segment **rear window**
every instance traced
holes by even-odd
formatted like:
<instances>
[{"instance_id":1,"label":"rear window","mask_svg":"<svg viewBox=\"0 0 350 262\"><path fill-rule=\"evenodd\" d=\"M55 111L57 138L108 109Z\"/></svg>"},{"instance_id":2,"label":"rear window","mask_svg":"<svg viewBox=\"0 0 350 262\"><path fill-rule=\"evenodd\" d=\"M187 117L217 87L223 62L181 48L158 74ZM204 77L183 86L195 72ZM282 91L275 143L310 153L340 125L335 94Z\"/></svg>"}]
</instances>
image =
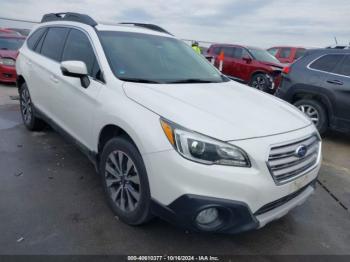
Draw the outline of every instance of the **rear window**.
<instances>
[{"instance_id":1,"label":"rear window","mask_svg":"<svg viewBox=\"0 0 350 262\"><path fill-rule=\"evenodd\" d=\"M65 40L69 29L65 28L55 27L57 28L50 28L47 33L43 44L41 50L41 54L56 61L61 62L61 57L64 45Z\"/></svg>"},{"instance_id":2,"label":"rear window","mask_svg":"<svg viewBox=\"0 0 350 262\"><path fill-rule=\"evenodd\" d=\"M340 65L338 66L334 72L335 73L346 76L350 76L350 55L346 55L344 59Z\"/></svg>"},{"instance_id":3,"label":"rear window","mask_svg":"<svg viewBox=\"0 0 350 262\"><path fill-rule=\"evenodd\" d=\"M310 65L310 68L327 72L332 72L340 61L344 58L344 55L339 55L333 54L331 55L325 55L319 58Z\"/></svg>"}]
</instances>

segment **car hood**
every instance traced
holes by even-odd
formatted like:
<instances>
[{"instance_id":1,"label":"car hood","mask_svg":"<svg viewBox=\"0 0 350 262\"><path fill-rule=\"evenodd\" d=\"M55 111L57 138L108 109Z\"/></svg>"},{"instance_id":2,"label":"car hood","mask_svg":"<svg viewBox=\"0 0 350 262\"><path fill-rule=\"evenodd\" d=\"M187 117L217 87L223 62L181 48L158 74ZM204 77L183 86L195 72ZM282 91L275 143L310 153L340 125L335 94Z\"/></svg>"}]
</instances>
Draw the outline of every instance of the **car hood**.
<instances>
[{"instance_id":1,"label":"car hood","mask_svg":"<svg viewBox=\"0 0 350 262\"><path fill-rule=\"evenodd\" d=\"M259 62L265 65L274 67L282 69L286 66L281 63L274 63L263 61L261 61Z\"/></svg>"},{"instance_id":2,"label":"car hood","mask_svg":"<svg viewBox=\"0 0 350 262\"><path fill-rule=\"evenodd\" d=\"M18 51L8 50L0 50L0 57L7 58L11 58L15 60L16 60L16 59L18 55Z\"/></svg>"},{"instance_id":3,"label":"car hood","mask_svg":"<svg viewBox=\"0 0 350 262\"><path fill-rule=\"evenodd\" d=\"M281 100L270 95L241 84L231 81L223 83L199 84L143 84L139 83L125 82L123 86L125 92L128 97L133 100L163 117L182 126L200 133L225 141L246 139L279 134L303 128L311 124L311 123L302 113L292 106Z\"/></svg>"}]
</instances>

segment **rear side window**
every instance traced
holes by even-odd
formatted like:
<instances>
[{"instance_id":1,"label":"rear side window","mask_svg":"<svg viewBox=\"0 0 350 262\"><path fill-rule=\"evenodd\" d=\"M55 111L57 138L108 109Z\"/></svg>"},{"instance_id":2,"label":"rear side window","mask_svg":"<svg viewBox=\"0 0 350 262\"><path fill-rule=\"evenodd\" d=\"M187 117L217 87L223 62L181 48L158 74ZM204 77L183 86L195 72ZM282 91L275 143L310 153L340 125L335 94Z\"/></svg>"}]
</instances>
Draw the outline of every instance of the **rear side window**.
<instances>
[{"instance_id":1,"label":"rear side window","mask_svg":"<svg viewBox=\"0 0 350 262\"><path fill-rule=\"evenodd\" d=\"M41 51L42 46L45 39L46 33L47 29L41 37L39 41L36 45L34 51L38 53L42 52Z\"/></svg>"},{"instance_id":2,"label":"rear side window","mask_svg":"<svg viewBox=\"0 0 350 262\"><path fill-rule=\"evenodd\" d=\"M69 34L66 43L65 47L63 52L62 61L73 60L81 61L85 63L88 71L91 76L96 77L96 73L100 70L95 68L99 65L96 64L94 69L94 65L96 58L93 49L89 40L86 35L82 32L76 29L72 29ZM93 71L95 72L94 74L93 76Z\"/></svg>"},{"instance_id":3,"label":"rear side window","mask_svg":"<svg viewBox=\"0 0 350 262\"><path fill-rule=\"evenodd\" d=\"M350 76L350 55L346 55L344 59L340 65L338 66L334 72L335 73L346 76Z\"/></svg>"},{"instance_id":4,"label":"rear side window","mask_svg":"<svg viewBox=\"0 0 350 262\"><path fill-rule=\"evenodd\" d=\"M281 50L279 54L279 57L282 58L289 58L291 54L291 48L281 48Z\"/></svg>"},{"instance_id":5,"label":"rear side window","mask_svg":"<svg viewBox=\"0 0 350 262\"><path fill-rule=\"evenodd\" d=\"M214 47L213 49L213 53L216 55L219 55L221 51L221 47Z\"/></svg>"},{"instance_id":6,"label":"rear side window","mask_svg":"<svg viewBox=\"0 0 350 262\"><path fill-rule=\"evenodd\" d=\"M332 72L335 68L338 63L344 58L344 55L325 55L314 61L310 66L310 68L327 72Z\"/></svg>"},{"instance_id":7,"label":"rear side window","mask_svg":"<svg viewBox=\"0 0 350 262\"><path fill-rule=\"evenodd\" d=\"M49 28L42 46L41 50L41 54L58 62L61 62L61 58L64 45L69 29L61 27L52 27L54 28Z\"/></svg>"},{"instance_id":8,"label":"rear side window","mask_svg":"<svg viewBox=\"0 0 350 262\"><path fill-rule=\"evenodd\" d=\"M230 47L223 47L222 50L224 52L224 56L227 57L233 57L234 53L234 48Z\"/></svg>"},{"instance_id":9,"label":"rear side window","mask_svg":"<svg viewBox=\"0 0 350 262\"><path fill-rule=\"evenodd\" d=\"M46 28L39 28L29 37L27 41L27 46L28 44L29 49L34 50L36 46L36 45L40 39L41 39L44 34L46 30Z\"/></svg>"},{"instance_id":10,"label":"rear side window","mask_svg":"<svg viewBox=\"0 0 350 262\"><path fill-rule=\"evenodd\" d=\"M304 55L306 51L305 49L300 49L300 48L296 50L296 52L295 59L299 59L300 57L304 56Z\"/></svg>"}]
</instances>

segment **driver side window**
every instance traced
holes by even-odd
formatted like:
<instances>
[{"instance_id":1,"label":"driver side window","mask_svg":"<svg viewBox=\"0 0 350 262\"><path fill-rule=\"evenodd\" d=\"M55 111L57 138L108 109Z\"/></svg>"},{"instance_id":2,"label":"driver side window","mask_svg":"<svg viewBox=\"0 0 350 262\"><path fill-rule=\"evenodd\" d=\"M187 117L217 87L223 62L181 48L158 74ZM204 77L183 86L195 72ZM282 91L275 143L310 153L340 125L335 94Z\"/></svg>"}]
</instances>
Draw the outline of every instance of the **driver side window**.
<instances>
[{"instance_id":1,"label":"driver side window","mask_svg":"<svg viewBox=\"0 0 350 262\"><path fill-rule=\"evenodd\" d=\"M85 34L79 30L71 29L67 38L66 44L63 52L62 61L74 60L81 61L85 63L90 76L96 79L99 79L100 73L101 71L98 65L96 57L90 42Z\"/></svg>"}]
</instances>

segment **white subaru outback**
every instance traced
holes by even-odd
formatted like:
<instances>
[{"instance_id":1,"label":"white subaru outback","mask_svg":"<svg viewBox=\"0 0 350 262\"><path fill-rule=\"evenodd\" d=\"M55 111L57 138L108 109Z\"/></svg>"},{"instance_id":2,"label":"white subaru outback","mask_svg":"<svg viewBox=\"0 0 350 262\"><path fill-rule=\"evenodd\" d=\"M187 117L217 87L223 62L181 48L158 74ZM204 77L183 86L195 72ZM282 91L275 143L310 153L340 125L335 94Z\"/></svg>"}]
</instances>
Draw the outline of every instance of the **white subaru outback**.
<instances>
[{"instance_id":1,"label":"white subaru outback","mask_svg":"<svg viewBox=\"0 0 350 262\"><path fill-rule=\"evenodd\" d=\"M131 225L138 225L146 222L154 215L191 230L216 232L235 233L262 227L269 222L285 215L288 211L304 202L313 192L321 160L321 139L312 122L296 109L279 99L230 80L224 76L200 55L196 54L189 46L158 26L149 24L129 24L105 25L97 24L90 16L74 13L44 15L41 23L32 32L21 50L17 60L18 84L22 117L25 125L30 130L39 130L46 122L69 138L90 158L101 177L108 201L112 209L121 220Z\"/></svg>"}]
</instances>

